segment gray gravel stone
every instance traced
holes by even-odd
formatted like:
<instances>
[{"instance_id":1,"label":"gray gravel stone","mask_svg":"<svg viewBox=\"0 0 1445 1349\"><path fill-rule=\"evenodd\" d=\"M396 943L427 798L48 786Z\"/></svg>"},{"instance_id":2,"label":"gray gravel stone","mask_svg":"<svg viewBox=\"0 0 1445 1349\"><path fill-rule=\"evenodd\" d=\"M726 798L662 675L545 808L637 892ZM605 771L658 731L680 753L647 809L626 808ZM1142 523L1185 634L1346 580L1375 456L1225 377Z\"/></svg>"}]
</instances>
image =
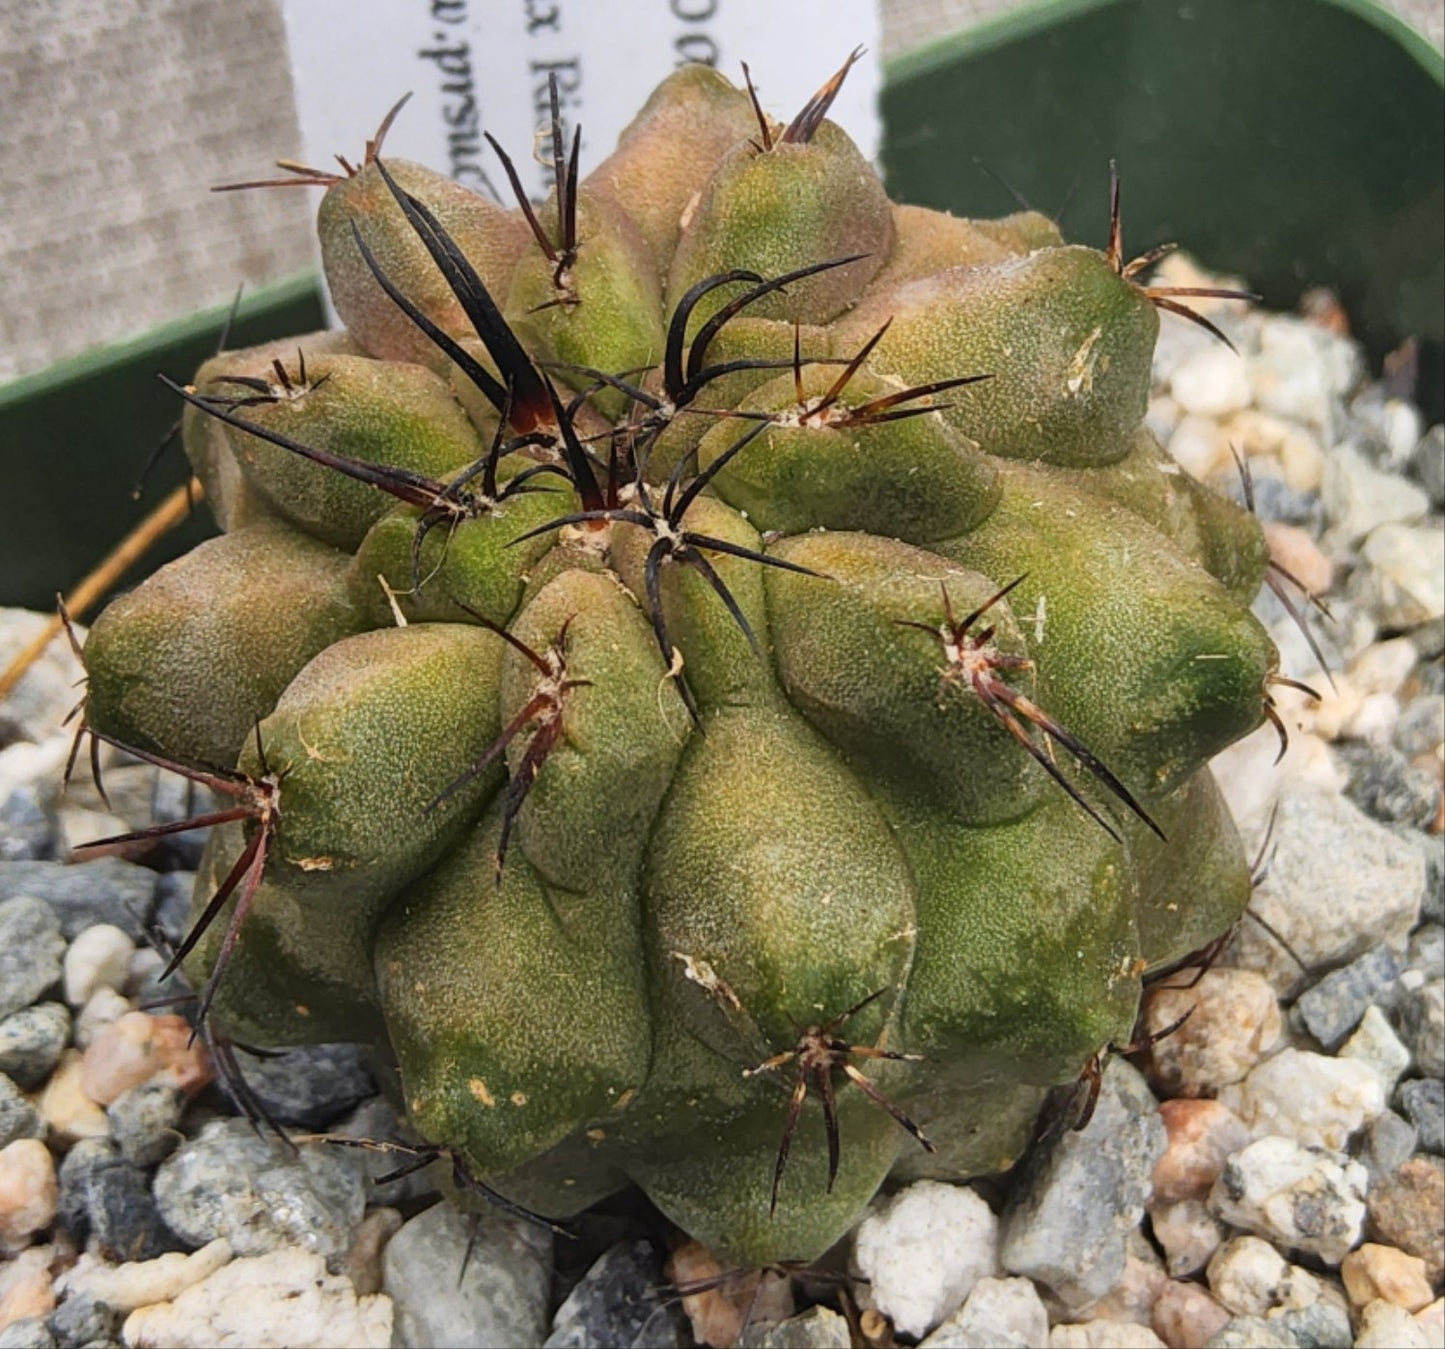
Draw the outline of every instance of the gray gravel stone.
<instances>
[{"instance_id":1,"label":"gray gravel stone","mask_svg":"<svg viewBox=\"0 0 1445 1349\"><path fill-rule=\"evenodd\" d=\"M87 1210L92 1240L105 1258L118 1263L150 1260L171 1251L184 1249L184 1245L164 1220L153 1197L147 1172L118 1158L114 1164L93 1169L88 1178Z\"/></svg>"},{"instance_id":2,"label":"gray gravel stone","mask_svg":"<svg viewBox=\"0 0 1445 1349\"><path fill-rule=\"evenodd\" d=\"M43 1002L18 1010L0 1021L0 1070L25 1089L36 1089L47 1080L69 1041L71 1029L71 1016L68 1008L60 1002Z\"/></svg>"},{"instance_id":3,"label":"gray gravel stone","mask_svg":"<svg viewBox=\"0 0 1445 1349\"><path fill-rule=\"evenodd\" d=\"M220 808L217 795L206 788L179 775L161 772L155 775L151 794L149 816L153 823L175 823ZM194 871L199 867L209 830L197 829L169 835L164 840L167 852L185 869Z\"/></svg>"},{"instance_id":4,"label":"gray gravel stone","mask_svg":"<svg viewBox=\"0 0 1445 1349\"><path fill-rule=\"evenodd\" d=\"M1445 835L1416 835L1420 840L1419 846L1425 862L1426 872L1426 883L1420 911L1422 919L1435 923L1445 923Z\"/></svg>"},{"instance_id":5,"label":"gray gravel stone","mask_svg":"<svg viewBox=\"0 0 1445 1349\"><path fill-rule=\"evenodd\" d=\"M1324 524L1324 508L1318 493L1311 491L1300 491L1291 487L1282 479L1269 474L1262 474L1253 479L1255 512L1260 519L1277 521L1303 527L1316 533Z\"/></svg>"},{"instance_id":6,"label":"gray gravel stone","mask_svg":"<svg viewBox=\"0 0 1445 1349\"><path fill-rule=\"evenodd\" d=\"M643 1338L650 1345L687 1343L680 1333L685 1319L679 1304L666 1304L656 1291L664 1282L663 1260L656 1248L646 1240L619 1242L598 1258L565 1300L555 1315L544 1349L608 1349L612 1346L639 1346Z\"/></svg>"},{"instance_id":7,"label":"gray gravel stone","mask_svg":"<svg viewBox=\"0 0 1445 1349\"><path fill-rule=\"evenodd\" d=\"M1441 786L1430 773L1411 764L1404 754L1392 746L1357 743L1346 743L1335 746L1336 759L1349 775L1344 793L1372 818L1387 824L1401 823L1421 829L1432 820L1440 806Z\"/></svg>"},{"instance_id":8,"label":"gray gravel stone","mask_svg":"<svg viewBox=\"0 0 1445 1349\"><path fill-rule=\"evenodd\" d=\"M1270 869L1255 893L1252 907L1282 937L1311 971L1327 969L1350 962L1381 943L1403 943L1417 922L1425 886L1425 858L1416 845L1369 818L1352 803L1327 788L1300 782L1281 789L1275 832L1277 846ZM1304 981L1298 967L1275 939L1256 923L1242 924L1221 962L1262 971L1282 994L1293 993Z\"/></svg>"},{"instance_id":9,"label":"gray gravel stone","mask_svg":"<svg viewBox=\"0 0 1445 1349\"><path fill-rule=\"evenodd\" d=\"M1435 922L1423 922L1411 935L1406 955L1406 964L1408 968L1420 971L1428 978L1445 969L1445 927Z\"/></svg>"},{"instance_id":10,"label":"gray gravel stone","mask_svg":"<svg viewBox=\"0 0 1445 1349\"><path fill-rule=\"evenodd\" d=\"M19 1139L43 1137L46 1130L34 1106L21 1092L13 1080L0 1073L0 1149Z\"/></svg>"},{"instance_id":11,"label":"gray gravel stone","mask_svg":"<svg viewBox=\"0 0 1445 1349\"><path fill-rule=\"evenodd\" d=\"M1411 456L1410 468L1415 478L1425 490L1431 502L1437 509L1445 507L1445 425L1435 424L1422 436Z\"/></svg>"},{"instance_id":12,"label":"gray gravel stone","mask_svg":"<svg viewBox=\"0 0 1445 1349\"><path fill-rule=\"evenodd\" d=\"M1403 968L1399 956L1387 946L1381 944L1349 964L1329 974L1299 996L1294 1009L1300 1025L1328 1050L1335 1050L1356 1026L1378 992L1396 979Z\"/></svg>"},{"instance_id":13,"label":"gray gravel stone","mask_svg":"<svg viewBox=\"0 0 1445 1349\"><path fill-rule=\"evenodd\" d=\"M1339 1050L1336 1057L1357 1059L1368 1065L1375 1073L1387 1094L1393 1090L1395 1084L1409 1068L1412 1056L1385 1014L1376 1003L1366 1009L1355 1031Z\"/></svg>"},{"instance_id":14,"label":"gray gravel stone","mask_svg":"<svg viewBox=\"0 0 1445 1349\"><path fill-rule=\"evenodd\" d=\"M173 945L179 945L188 930L190 922L191 899L195 881L195 873L191 871L176 871L162 874L157 878L152 921Z\"/></svg>"},{"instance_id":15,"label":"gray gravel stone","mask_svg":"<svg viewBox=\"0 0 1445 1349\"><path fill-rule=\"evenodd\" d=\"M140 1167L154 1166L171 1154L182 1141L179 1125L186 1103L185 1092L158 1077L127 1090L106 1108L111 1136L126 1161Z\"/></svg>"},{"instance_id":16,"label":"gray gravel stone","mask_svg":"<svg viewBox=\"0 0 1445 1349\"><path fill-rule=\"evenodd\" d=\"M815 1305L804 1312L772 1325L749 1326L738 1339L739 1349L848 1349L852 1342L847 1321L839 1313L820 1305Z\"/></svg>"},{"instance_id":17,"label":"gray gravel stone","mask_svg":"<svg viewBox=\"0 0 1445 1349\"><path fill-rule=\"evenodd\" d=\"M31 1317L13 1322L0 1331L0 1349L58 1349L59 1342L43 1318Z\"/></svg>"},{"instance_id":18,"label":"gray gravel stone","mask_svg":"<svg viewBox=\"0 0 1445 1349\"><path fill-rule=\"evenodd\" d=\"M83 1247L90 1230L90 1187L92 1177L98 1170L121 1163L119 1151L110 1139L93 1137L81 1139L73 1145L60 1164L58 1170L59 1193L57 1204L57 1223L74 1238L77 1244Z\"/></svg>"},{"instance_id":19,"label":"gray gravel stone","mask_svg":"<svg viewBox=\"0 0 1445 1349\"><path fill-rule=\"evenodd\" d=\"M292 1244L331 1258L345 1253L365 1205L361 1170L343 1150L317 1145L302 1146L296 1153L257 1135L244 1120L227 1119L208 1122L198 1138L189 1141L160 1166L154 1181L154 1196L165 1223L196 1248L220 1236L229 1240L237 1256L257 1255Z\"/></svg>"},{"instance_id":20,"label":"gray gravel stone","mask_svg":"<svg viewBox=\"0 0 1445 1349\"><path fill-rule=\"evenodd\" d=\"M110 1139L88 1138L75 1143L59 1168L58 1222L82 1244L91 1239L106 1259L119 1262L150 1259L183 1247L161 1217L152 1196L147 1173L127 1163Z\"/></svg>"},{"instance_id":21,"label":"gray gravel stone","mask_svg":"<svg viewBox=\"0 0 1445 1349\"><path fill-rule=\"evenodd\" d=\"M42 741L54 733L79 696L75 685L84 673L66 641L52 641L8 695L0 703L0 744L15 740ZM0 669L6 668L49 623L51 615L23 609L0 607ZM84 641L84 628L77 630Z\"/></svg>"},{"instance_id":22,"label":"gray gravel stone","mask_svg":"<svg viewBox=\"0 0 1445 1349\"><path fill-rule=\"evenodd\" d=\"M1280 1319L1249 1316L1235 1316L1206 1343L1206 1349L1296 1349L1297 1341Z\"/></svg>"},{"instance_id":23,"label":"gray gravel stone","mask_svg":"<svg viewBox=\"0 0 1445 1349\"><path fill-rule=\"evenodd\" d=\"M1391 1174L1415 1153L1418 1141L1416 1127L1394 1111L1386 1110L1372 1120L1361 1133L1359 1158L1367 1168L1370 1184Z\"/></svg>"},{"instance_id":24,"label":"gray gravel stone","mask_svg":"<svg viewBox=\"0 0 1445 1349\"><path fill-rule=\"evenodd\" d=\"M1293 1247L1315 1255L1327 1263L1338 1264L1361 1238L1366 1214L1365 1193L1369 1177L1363 1165L1342 1154L1318 1147L1306 1147L1291 1139L1273 1135L1261 1138L1228 1159L1208 1198L1209 1209L1223 1221L1257 1235L1281 1247Z\"/></svg>"},{"instance_id":25,"label":"gray gravel stone","mask_svg":"<svg viewBox=\"0 0 1445 1349\"><path fill-rule=\"evenodd\" d=\"M1277 1317L1278 1322L1292 1337L1293 1343L1303 1349L1340 1349L1353 1343L1349 1316L1344 1308L1328 1298L1321 1297L1309 1306L1284 1312Z\"/></svg>"},{"instance_id":26,"label":"gray gravel stone","mask_svg":"<svg viewBox=\"0 0 1445 1349\"><path fill-rule=\"evenodd\" d=\"M51 856L56 836L56 823L54 815L34 785L27 784L15 788L0 806L0 861L43 860Z\"/></svg>"},{"instance_id":27,"label":"gray gravel stone","mask_svg":"<svg viewBox=\"0 0 1445 1349\"><path fill-rule=\"evenodd\" d=\"M1067 1131L1033 1153L1003 1215L1000 1262L1006 1270L1046 1284L1069 1310L1077 1310L1097 1300L1115 1286L1124 1270L1128 1232L1138 1225L1151 1189L1153 1168L1168 1142L1155 1099L1143 1079L1129 1064L1117 1059L1108 1065L1093 1118L1082 1132Z\"/></svg>"},{"instance_id":28,"label":"gray gravel stone","mask_svg":"<svg viewBox=\"0 0 1445 1349\"><path fill-rule=\"evenodd\" d=\"M547 1333L552 1265L551 1232L492 1209L481 1213L471 1257L461 1270L469 1241L469 1221L449 1203L442 1202L407 1222L386 1246L383 1256L383 1291L393 1298L395 1313L394 1344L402 1349L422 1349L436 1345L525 1345L541 1343Z\"/></svg>"},{"instance_id":29,"label":"gray gravel stone","mask_svg":"<svg viewBox=\"0 0 1445 1349\"><path fill-rule=\"evenodd\" d=\"M1416 1129L1420 1150L1438 1155L1445 1154L1445 1082L1438 1078L1411 1079L1401 1084L1398 1094L1401 1109Z\"/></svg>"},{"instance_id":30,"label":"gray gravel stone","mask_svg":"<svg viewBox=\"0 0 1445 1349\"><path fill-rule=\"evenodd\" d=\"M62 1349L71 1346L82 1346L98 1341L118 1339L124 1314L88 1296L80 1295L68 1297L45 1320Z\"/></svg>"},{"instance_id":31,"label":"gray gravel stone","mask_svg":"<svg viewBox=\"0 0 1445 1349\"><path fill-rule=\"evenodd\" d=\"M30 896L45 901L53 910L67 939L72 939L83 929L105 922L120 928L134 941L143 941L143 923L150 911L154 894L156 874L144 867L113 857L105 857L80 865L41 861L0 862L0 905L17 896Z\"/></svg>"},{"instance_id":32,"label":"gray gravel stone","mask_svg":"<svg viewBox=\"0 0 1445 1349\"><path fill-rule=\"evenodd\" d=\"M1394 746L1409 758L1434 751L1445 739L1445 700L1437 694L1416 696L1404 705L1391 736Z\"/></svg>"},{"instance_id":33,"label":"gray gravel stone","mask_svg":"<svg viewBox=\"0 0 1445 1349\"><path fill-rule=\"evenodd\" d=\"M1394 1010L1402 1038L1411 1051L1420 1074L1436 1077L1445 1077L1445 980L1437 978L1404 991L1397 1001Z\"/></svg>"},{"instance_id":34,"label":"gray gravel stone","mask_svg":"<svg viewBox=\"0 0 1445 1349\"><path fill-rule=\"evenodd\" d=\"M378 1090L363 1062L361 1046L353 1044L322 1044L297 1047L275 1055L262 1057L237 1050L236 1057L248 1086L278 1123L318 1132Z\"/></svg>"},{"instance_id":35,"label":"gray gravel stone","mask_svg":"<svg viewBox=\"0 0 1445 1349\"><path fill-rule=\"evenodd\" d=\"M66 943L55 913L42 899L23 894L0 899L0 1017L7 1017L38 1000L46 991L59 982ZM5 868L50 865L41 863L0 863L0 872Z\"/></svg>"}]
</instances>

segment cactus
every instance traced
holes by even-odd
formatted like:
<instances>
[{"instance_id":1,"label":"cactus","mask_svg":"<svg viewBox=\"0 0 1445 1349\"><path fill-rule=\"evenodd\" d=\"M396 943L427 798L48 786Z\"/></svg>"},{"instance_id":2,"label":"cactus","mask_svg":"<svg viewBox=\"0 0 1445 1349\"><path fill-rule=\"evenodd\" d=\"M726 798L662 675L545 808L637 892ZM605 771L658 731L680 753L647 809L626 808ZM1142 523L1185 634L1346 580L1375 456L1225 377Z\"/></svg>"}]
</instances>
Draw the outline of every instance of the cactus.
<instances>
[{"instance_id":1,"label":"cactus","mask_svg":"<svg viewBox=\"0 0 1445 1349\"><path fill-rule=\"evenodd\" d=\"M287 165L284 181L325 187L318 219L325 267L345 330L215 356L185 389L185 449L225 532L115 601L89 632L86 729L219 791L190 932L174 958L203 992L200 1015L228 1035L271 1046L363 1038L387 1057L426 1156L450 1159L460 1190L559 1219L634 1181L679 1225L740 1263L814 1258L840 1236L889 1177L966 1177L1015 1163L1046 1095L1130 1038L1143 980L1219 936L1244 909L1249 870L1206 760L1271 715L1277 653L1247 608L1269 565L1253 516L1179 471L1142 423L1160 307L1189 315L1179 292L1147 288L1119 245L1117 187L1107 248L1069 245L1035 212L980 222L890 203L875 172L827 113L846 66L785 126L712 69L684 65L655 92L610 157L585 181L553 104L553 193L507 210L422 167L383 156L383 129L339 175Z\"/></svg>"}]
</instances>

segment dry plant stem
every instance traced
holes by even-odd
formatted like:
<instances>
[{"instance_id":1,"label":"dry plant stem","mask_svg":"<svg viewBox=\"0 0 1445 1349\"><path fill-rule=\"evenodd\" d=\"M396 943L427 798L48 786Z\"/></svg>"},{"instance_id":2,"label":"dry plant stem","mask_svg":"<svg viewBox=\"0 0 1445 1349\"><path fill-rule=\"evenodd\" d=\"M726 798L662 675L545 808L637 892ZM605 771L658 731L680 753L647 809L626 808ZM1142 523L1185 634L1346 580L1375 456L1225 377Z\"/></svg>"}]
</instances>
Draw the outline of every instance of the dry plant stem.
<instances>
[{"instance_id":1,"label":"dry plant stem","mask_svg":"<svg viewBox=\"0 0 1445 1349\"><path fill-rule=\"evenodd\" d=\"M204 488L198 479L192 478L188 484L177 488L124 538L79 584L65 600L65 607L73 618L82 618L160 538L188 517L193 503L204 497ZM0 699L7 697L63 628L63 621L58 611L0 676Z\"/></svg>"}]
</instances>

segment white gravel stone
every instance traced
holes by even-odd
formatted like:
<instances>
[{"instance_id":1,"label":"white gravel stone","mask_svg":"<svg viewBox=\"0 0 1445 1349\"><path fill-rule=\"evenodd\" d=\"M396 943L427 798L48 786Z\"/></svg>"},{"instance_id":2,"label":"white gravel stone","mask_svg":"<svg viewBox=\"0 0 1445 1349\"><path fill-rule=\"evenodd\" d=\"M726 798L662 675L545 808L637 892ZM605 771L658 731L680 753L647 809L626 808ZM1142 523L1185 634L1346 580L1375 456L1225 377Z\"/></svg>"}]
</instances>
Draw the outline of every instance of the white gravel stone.
<instances>
[{"instance_id":1,"label":"white gravel stone","mask_svg":"<svg viewBox=\"0 0 1445 1349\"><path fill-rule=\"evenodd\" d=\"M59 1190L54 1160L44 1143L34 1138L17 1139L0 1151L0 1250L15 1252L29 1244L31 1236L47 1227L55 1217Z\"/></svg>"},{"instance_id":2,"label":"white gravel stone","mask_svg":"<svg viewBox=\"0 0 1445 1349\"><path fill-rule=\"evenodd\" d=\"M1153 1235L1164 1251L1167 1271L1170 1277L1177 1279L1187 1278L1207 1264L1229 1232L1228 1227L1214 1216L1203 1199L1186 1199L1149 1207Z\"/></svg>"},{"instance_id":3,"label":"white gravel stone","mask_svg":"<svg viewBox=\"0 0 1445 1349\"><path fill-rule=\"evenodd\" d=\"M1206 417L1186 416L1181 418L1170 437L1167 446L1170 456L1187 472L1201 481L1207 481L1230 462L1229 444L1227 435L1219 425Z\"/></svg>"},{"instance_id":4,"label":"white gravel stone","mask_svg":"<svg viewBox=\"0 0 1445 1349\"><path fill-rule=\"evenodd\" d=\"M1385 524L1373 530L1361 548L1361 555L1367 566L1368 592L1377 620L1390 627L1410 628L1445 614L1445 532L1437 522L1419 525Z\"/></svg>"},{"instance_id":5,"label":"white gravel stone","mask_svg":"<svg viewBox=\"0 0 1445 1349\"><path fill-rule=\"evenodd\" d=\"M1432 1342L1425 1331L1411 1315L1402 1308L1383 1299L1376 1299L1362 1310L1354 1342L1355 1349L1432 1349Z\"/></svg>"},{"instance_id":6,"label":"white gravel stone","mask_svg":"<svg viewBox=\"0 0 1445 1349\"><path fill-rule=\"evenodd\" d=\"M63 961L63 983L65 998L72 1008L82 1008L101 987L117 990L124 988L135 946L126 933L109 924L98 924L82 930L69 945Z\"/></svg>"},{"instance_id":7,"label":"white gravel stone","mask_svg":"<svg viewBox=\"0 0 1445 1349\"><path fill-rule=\"evenodd\" d=\"M1148 1327L1136 1323L1099 1319L1081 1323L1055 1325L1050 1332L1048 1342L1049 1349L1167 1349L1165 1343Z\"/></svg>"},{"instance_id":8,"label":"white gravel stone","mask_svg":"<svg viewBox=\"0 0 1445 1349\"><path fill-rule=\"evenodd\" d=\"M39 744L21 740L0 750L0 800L6 800L17 787L34 784L46 790L57 780L68 758L71 739L69 734L50 735Z\"/></svg>"},{"instance_id":9,"label":"white gravel stone","mask_svg":"<svg viewBox=\"0 0 1445 1349\"><path fill-rule=\"evenodd\" d=\"M1205 349L1187 358L1174 372L1170 382L1170 390L1176 402L1186 413L1212 418L1220 418L1249 407L1252 395L1250 379L1244 361L1232 351L1217 345Z\"/></svg>"},{"instance_id":10,"label":"white gravel stone","mask_svg":"<svg viewBox=\"0 0 1445 1349\"><path fill-rule=\"evenodd\" d=\"M1411 1054L1379 1007L1373 1004L1368 1007L1355 1031L1338 1051L1338 1058L1357 1060L1365 1064L1374 1072L1387 1096L1410 1065Z\"/></svg>"},{"instance_id":11,"label":"white gravel stone","mask_svg":"<svg viewBox=\"0 0 1445 1349\"><path fill-rule=\"evenodd\" d=\"M113 987L103 985L97 988L75 1017L73 1036L76 1046L82 1050L88 1047L100 1032L134 1010L131 1001Z\"/></svg>"},{"instance_id":12,"label":"white gravel stone","mask_svg":"<svg viewBox=\"0 0 1445 1349\"><path fill-rule=\"evenodd\" d=\"M1236 1315L1263 1316L1275 1308L1296 1308L1313 1302L1318 1297L1318 1286L1311 1277L1307 1285L1295 1279L1295 1269L1272 1245L1256 1236L1244 1235L1225 1243L1208 1263L1207 1278L1210 1291L1216 1300Z\"/></svg>"},{"instance_id":13,"label":"white gravel stone","mask_svg":"<svg viewBox=\"0 0 1445 1349\"><path fill-rule=\"evenodd\" d=\"M977 1282L962 1306L921 1343L920 1349L1031 1349L1048 1343L1049 1329L1047 1312L1033 1283L1029 1279L984 1277Z\"/></svg>"},{"instance_id":14,"label":"white gravel stone","mask_svg":"<svg viewBox=\"0 0 1445 1349\"><path fill-rule=\"evenodd\" d=\"M1361 1237L1366 1213L1365 1196L1368 1179L1364 1166L1345 1155L1302 1145L1286 1137L1268 1137L1255 1142L1228 1161L1209 1198L1210 1208L1221 1220L1280 1244L1319 1256L1326 1263L1337 1265Z\"/></svg>"},{"instance_id":15,"label":"white gravel stone","mask_svg":"<svg viewBox=\"0 0 1445 1349\"><path fill-rule=\"evenodd\" d=\"M56 849L58 857L68 858L74 850L90 842L128 832L134 826L117 814L68 801L63 798L56 811L57 834Z\"/></svg>"},{"instance_id":16,"label":"white gravel stone","mask_svg":"<svg viewBox=\"0 0 1445 1349\"><path fill-rule=\"evenodd\" d=\"M1149 993L1145 1009L1147 1034L1158 1034L1187 1015L1182 1025L1152 1046L1152 1076L1157 1088L1168 1095L1207 1095L1244 1078L1280 1041L1283 1027L1277 998L1268 981L1257 971L1218 967L1206 971L1192 988L1164 983Z\"/></svg>"},{"instance_id":17,"label":"white gravel stone","mask_svg":"<svg viewBox=\"0 0 1445 1349\"><path fill-rule=\"evenodd\" d=\"M224 1239L218 1239L189 1254L174 1252L146 1261L112 1265L89 1253L82 1254L75 1265L58 1278L57 1288L65 1297L77 1296L104 1303L119 1311L128 1312L151 1304L173 1301L189 1288L212 1275L232 1259L232 1248Z\"/></svg>"},{"instance_id":18,"label":"white gravel stone","mask_svg":"<svg viewBox=\"0 0 1445 1349\"><path fill-rule=\"evenodd\" d=\"M870 1281L866 1292L873 1306L892 1319L899 1331L912 1336L925 1336L966 1299L977 1281L998 1272L998 1220L981 1197L971 1188L927 1180L913 1183L864 1220L855 1233L854 1262L859 1272Z\"/></svg>"},{"instance_id":19,"label":"white gravel stone","mask_svg":"<svg viewBox=\"0 0 1445 1349\"><path fill-rule=\"evenodd\" d=\"M1337 795L1347 783L1347 774L1336 761L1324 737L1297 728L1295 716L1288 721L1291 730L1290 741L1283 758L1279 758L1280 742L1273 728L1268 723L1216 756L1209 765L1239 827L1255 842L1264 834L1275 801L1288 791L1312 787ZM1280 690L1282 707L1290 690ZM1291 663L1288 668L1295 670L1302 668Z\"/></svg>"},{"instance_id":20,"label":"white gravel stone","mask_svg":"<svg viewBox=\"0 0 1445 1349\"><path fill-rule=\"evenodd\" d=\"M170 1301L139 1308L128 1317L122 1331L125 1344L153 1349L182 1349L201 1344L227 1349L324 1349L341 1344L357 1349L391 1349L393 1325L392 1299L380 1294L358 1298L349 1280L328 1274L323 1258L311 1251L287 1247L258 1257L234 1260Z\"/></svg>"},{"instance_id":21,"label":"white gravel stone","mask_svg":"<svg viewBox=\"0 0 1445 1349\"><path fill-rule=\"evenodd\" d=\"M79 697L75 687L85 673L64 638L50 642L43 653L5 698L0 728L11 730L0 738L39 741L54 734ZM18 608L0 608L0 669L6 668L50 622L50 615ZM78 637L83 641L86 629L77 628ZM68 735L54 738L68 740ZM0 789L0 798L7 794Z\"/></svg>"},{"instance_id":22,"label":"white gravel stone","mask_svg":"<svg viewBox=\"0 0 1445 1349\"><path fill-rule=\"evenodd\" d=\"M1379 527L1389 525L1413 525L1426 517L1430 506L1428 495L1409 480L1378 470L1355 446L1341 445L1327 458L1321 490L1321 498L1331 524L1330 535L1344 545L1357 543Z\"/></svg>"},{"instance_id":23,"label":"white gravel stone","mask_svg":"<svg viewBox=\"0 0 1445 1349\"><path fill-rule=\"evenodd\" d=\"M1223 1089L1218 1098L1260 1137L1270 1135L1289 1137L1305 1145L1343 1151L1353 1133L1381 1113L1386 1107L1386 1093L1375 1071L1360 1059L1339 1058L1288 1048L1255 1067L1241 1084Z\"/></svg>"},{"instance_id":24,"label":"white gravel stone","mask_svg":"<svg viewBox=\"0 0 1445 1349\"><path fill-rule=\"evenodd\" d=\"M1336 401L1359 380L1363 362L1358 347L1347 339L1338 338L1314 324L1293 316L1269 315L1260 324L1260 353L1251 360L1249 372L1256 406L1265 411L1331 432L1336 421Z\"/></svg>"}]
</instances>

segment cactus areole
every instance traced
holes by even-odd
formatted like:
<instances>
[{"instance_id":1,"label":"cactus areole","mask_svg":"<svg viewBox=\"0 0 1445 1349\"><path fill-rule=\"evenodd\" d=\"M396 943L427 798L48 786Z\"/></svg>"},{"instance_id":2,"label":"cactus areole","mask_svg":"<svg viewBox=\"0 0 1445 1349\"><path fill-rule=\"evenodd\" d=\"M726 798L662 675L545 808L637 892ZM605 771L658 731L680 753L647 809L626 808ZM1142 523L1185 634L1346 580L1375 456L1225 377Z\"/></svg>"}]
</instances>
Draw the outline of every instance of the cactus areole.
<instances>
[{"instance_id":1,"label":"cactus areole","mask_svg":"<svg viewBox=\"0 0 1445 1349\"><path fill-rule=\"evenodd\" d=\"M890 202L874 169L827 113L846 66L785 126L712 68L686 64L669 76L588 178L553 106L551 198L507 208L371 143L336 175L284 164L283 182L320 186L319 239L341 329L215 356L185 389L184 446L223 532L112 603L89 632L85 728L218 792L189 933L175 957L198 991L208 1032L263 1046L365 1040L390 1064L411 1123L467 1193L559 1220L633 1182L682 1228L740 1264L813 1259L844 1233L889 1178L958 1178L1010 1168L1026 1146L1045 1096L1130 1037L1143 981L1226 931L1247 904L1249 870L1206 760L1271 716L1277 654L1248 607L1269 565L1257 521L1174 465L1143 423L1160 308L1190 311L1120 251L1117 203L1106 250L1068 244L1035 212L982 222Z\"/></svg>"}]
</instances>

